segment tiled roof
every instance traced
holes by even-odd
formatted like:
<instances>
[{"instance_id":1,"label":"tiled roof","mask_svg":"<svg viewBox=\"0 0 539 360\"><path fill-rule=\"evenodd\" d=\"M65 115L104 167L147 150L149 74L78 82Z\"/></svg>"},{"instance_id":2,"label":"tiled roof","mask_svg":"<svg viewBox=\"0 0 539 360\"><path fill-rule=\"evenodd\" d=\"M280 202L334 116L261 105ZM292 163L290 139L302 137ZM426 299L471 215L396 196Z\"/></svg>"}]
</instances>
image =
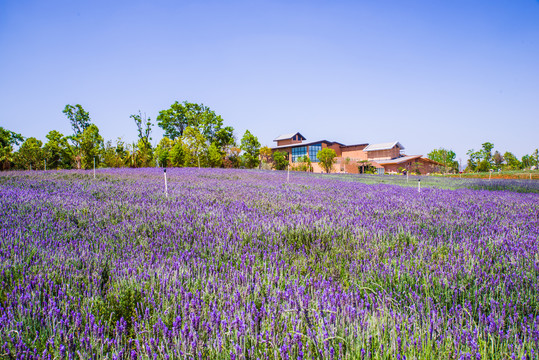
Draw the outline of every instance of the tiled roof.
<instances>
[{"instance_id":1,"label":"tiled roof","mask_svg":"<svg viewBox=\"0 0 539 360\"><path fill-rule=\"evenodd\" d=\"M390 142L374 144L371 144L366 147L365 147L364 151L368 151L385 150L392 149L396 144L400 149L404 149L404 147L397 141L393 142Z\"/></svg>"}]
</instances>

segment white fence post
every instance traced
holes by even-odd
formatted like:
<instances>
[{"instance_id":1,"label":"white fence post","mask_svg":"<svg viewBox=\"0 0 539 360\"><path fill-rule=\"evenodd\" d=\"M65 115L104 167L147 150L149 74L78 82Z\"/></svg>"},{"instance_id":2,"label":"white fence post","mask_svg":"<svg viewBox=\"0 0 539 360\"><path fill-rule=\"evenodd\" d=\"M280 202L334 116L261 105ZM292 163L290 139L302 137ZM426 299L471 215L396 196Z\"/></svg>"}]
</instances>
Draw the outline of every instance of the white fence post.
<instances>
[{"instance_id":1,"label":"white fence post","mask_svg":"<svg viewBox=\"0 0 539 360\"><path fill-rule=\"evenodd\" d=\"M164 175L165 189L165 193L167 200L168 198L168 190L167 179L166 168L164 168Z\"/></svg>"}]
</instances>

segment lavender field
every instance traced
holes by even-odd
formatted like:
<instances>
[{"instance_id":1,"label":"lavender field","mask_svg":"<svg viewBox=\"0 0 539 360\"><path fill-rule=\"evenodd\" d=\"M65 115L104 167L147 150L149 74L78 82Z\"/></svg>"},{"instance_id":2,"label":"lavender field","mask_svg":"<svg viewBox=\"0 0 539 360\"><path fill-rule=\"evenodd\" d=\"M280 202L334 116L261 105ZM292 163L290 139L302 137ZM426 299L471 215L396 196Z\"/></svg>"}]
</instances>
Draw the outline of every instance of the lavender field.
<instances>
[{"instance_id":1,"label":"lavender field","mask_svg":"<svg viewBox=\"0 0 539 360\"><path fill-rule=\"evenodd\" d=\"M90 172L78 171L1 173L0 183L0 357L16 359L191 359L538 359L539 353L539 194L504 191L421 189L384 184L370 185L328 177L292 173L290 183L286 183L286 173L186 168L168 170L169 197L165 199L162 169L100 170L94 180Z\"/></svg>"}]
</instances>

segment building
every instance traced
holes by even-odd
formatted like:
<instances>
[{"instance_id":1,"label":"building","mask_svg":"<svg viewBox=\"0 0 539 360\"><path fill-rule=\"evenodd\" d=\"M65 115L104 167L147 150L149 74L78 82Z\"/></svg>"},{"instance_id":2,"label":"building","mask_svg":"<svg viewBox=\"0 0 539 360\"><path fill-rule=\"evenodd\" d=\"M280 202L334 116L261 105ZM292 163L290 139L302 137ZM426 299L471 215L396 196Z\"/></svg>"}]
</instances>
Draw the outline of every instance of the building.
<instances>
[{"instance_id":1,"label":"building","mask_svg":"<svg viewBox=\"0 0 539 360\"><path fill-rule=\"evenodd\" d=\"M319 172L323 171L316 156L319 151L325 148L330 148L334 150L337 156L332 172L362 173L371 169L380 174L386 172L397 173L404 169L411 172L418 172L422 174L437 172L442 165L421 155L407 155L403 153L404 148L398 141L378 144L370 144L366 143L350 145L345 145L341 143L325 140L307 142L304 136L300 132L282 135L273 140L278 144L271 151L281 151L287 153L290 166L294 167L299 165L305 156L309 158L314 172Z\"/></svg>"}]
</instances>

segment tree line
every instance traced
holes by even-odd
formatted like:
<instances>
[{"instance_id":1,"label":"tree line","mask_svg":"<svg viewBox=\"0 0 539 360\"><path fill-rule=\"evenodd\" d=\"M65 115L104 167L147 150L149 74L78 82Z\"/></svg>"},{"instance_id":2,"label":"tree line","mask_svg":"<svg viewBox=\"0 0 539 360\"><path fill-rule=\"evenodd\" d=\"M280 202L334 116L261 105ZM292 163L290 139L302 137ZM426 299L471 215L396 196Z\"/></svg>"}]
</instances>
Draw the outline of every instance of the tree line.
<instances>
[{"instance_id":1,"label":"tree line","mask_svg":"<svg viewBox=\"0 0 539 360\"><path fill-rule=\"evenodd\" d=\"M138 137L136 141L127 143L121 139L104 141L96 124L92 123L89 113L79 104L65 106L63 113L69 121L73 134L65 135L56 130L52 130L47 134L45 143L34 137L26 138L19 134L4 128L0 127L0 170L17 169L89 169L93 167L107 167L184 167L190 166L207 167L254 168L259 166L259 158L260 144L256 136L247 130L238 144L232 126L225 126L222 117L203 104L176 101L170 108L160 111L157 117L157 125L164 130L164 136L155 147L151 145L153 124L152 119L141 112L130 116L136 126Z\"/></svg>"},{"instance_id":2,"label":"tree line","mask_svg":"<svg viewBox=\"0 0 539 360\"><path fill-rule=\"evenodd\" d=\"M491 170L518 170L529 169L533 167L539 168L539 150L535 149L531 154L524 155L520 160L512 153L506 150L503 154L497 150L493 154L494 144L488 142L484 142L480 150L476 151L472 149L467 152L467 158L465 172L487 172ZM458 172L461 165L456 159L456 154L452 150L448 150L444 148L440 148L432 151L427 155L428 158L444 165L442 171L447 172Z\"/></svg>"}]
</instances>

